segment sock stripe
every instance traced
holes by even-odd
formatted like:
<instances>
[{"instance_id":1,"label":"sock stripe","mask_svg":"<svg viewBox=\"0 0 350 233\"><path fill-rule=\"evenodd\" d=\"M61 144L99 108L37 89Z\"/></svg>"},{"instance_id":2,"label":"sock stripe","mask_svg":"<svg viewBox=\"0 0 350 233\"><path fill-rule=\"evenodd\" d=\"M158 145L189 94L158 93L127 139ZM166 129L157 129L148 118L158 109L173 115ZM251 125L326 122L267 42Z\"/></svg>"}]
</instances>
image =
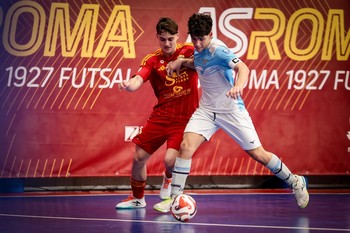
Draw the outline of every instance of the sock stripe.
<instances>
[{"instance_id":1,"label":"sock stripe","mask_svg":"<svg viewBox=\"0 0 350 233\"><path fill-rule=\"evenodd\" d=\"M274 169L274 173L275 175L282 171L282 168L283 164L284 163L280 162L280 166L281 167L277 168L278 164Z\"/></svg>"},{"instance_id":2,"label":"sock stripe","mask_svg":"<svg viewBox=\"0 0 350 233\"><path fill-rule=\"evenodd\" d=\"M185 172L177 171L173 170L173 174L176 173L177 174L181 174L188 175L189 173L190 172Z\"/></svg>"},{"instance_id":3,"label":"sock stripe","mask_svg":"<svg viewBox=\"0 0 350 233\"><path fill-rule=\"evenodd\" d=\"M290 179L291 175L290 173L286 179L284 179L284 181L288 181Z\"/></svg>"}]
</instances>

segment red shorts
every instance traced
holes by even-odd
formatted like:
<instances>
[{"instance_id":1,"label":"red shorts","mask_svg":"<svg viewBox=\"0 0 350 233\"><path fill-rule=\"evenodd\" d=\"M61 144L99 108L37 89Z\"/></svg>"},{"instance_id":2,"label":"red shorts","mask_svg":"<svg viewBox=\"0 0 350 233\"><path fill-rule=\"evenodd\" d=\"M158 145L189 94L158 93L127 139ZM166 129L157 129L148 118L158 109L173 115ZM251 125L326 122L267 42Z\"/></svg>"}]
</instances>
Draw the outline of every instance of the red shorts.
<instances>
[{"instance_id":1,"label":"red shorts","mask_svg":"<svg viewBox=\"0 0 350 233\"><path fill-rule=\"evenodd\" d=\"M167 149L170 148L177 150L179 150L182 140L185 127L186 127L187 121L179 122L175 122L164 119L164 120L157 119L157 120L151 117L138 135L131 140L138 146L147 152L147 153L152 154L158 149L167 141Z\"/></svg>"}]
</instances>

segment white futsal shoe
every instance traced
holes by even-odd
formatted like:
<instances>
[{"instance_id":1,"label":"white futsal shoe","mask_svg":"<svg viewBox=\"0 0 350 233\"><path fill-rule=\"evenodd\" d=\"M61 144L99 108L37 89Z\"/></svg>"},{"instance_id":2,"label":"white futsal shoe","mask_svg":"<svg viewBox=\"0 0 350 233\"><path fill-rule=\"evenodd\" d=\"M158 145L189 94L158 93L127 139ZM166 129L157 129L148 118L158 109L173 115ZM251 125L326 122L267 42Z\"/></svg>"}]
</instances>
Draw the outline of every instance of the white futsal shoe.
<instances>
[{"instance_id":1,"label":"white futsal shoe","mask_svg":"<svg viewBox=\"0 0 350 233\"><path fill-rule=\"evenodd\" d=\"M127 209L142 208L146 207L146 205L145 198L138 199L134 197L132 195L125 199L121 202L116 205L116 208L119 209Z\"/></svg>"},{"instance_id":2,"label":"white futsal shoe","mask_svg":"<svg viewBox=\"0 0 350 233\"><path fill-rule=\"evenodd\" d=\"M167 178L164 174L163 179L163 180L160 191L159 196L162 200L165 200L170 198L171 190L171 184L172 180L171 178Z\"/></svg>"},{"instance_id":3,"label":"white futsal shoe","mask_svg":"<svg viewBox=\"0 0 350 233\"><path fill-rule=\"evenodd\" d=\"M307 186L305 178L302 176L295 175L297 179L297 182L293 184L292 185L292 189L296 199L298 206L302 209L306 207L308 205L309 201L309 195L307 190Z\"/></svg>"}]
</instances>

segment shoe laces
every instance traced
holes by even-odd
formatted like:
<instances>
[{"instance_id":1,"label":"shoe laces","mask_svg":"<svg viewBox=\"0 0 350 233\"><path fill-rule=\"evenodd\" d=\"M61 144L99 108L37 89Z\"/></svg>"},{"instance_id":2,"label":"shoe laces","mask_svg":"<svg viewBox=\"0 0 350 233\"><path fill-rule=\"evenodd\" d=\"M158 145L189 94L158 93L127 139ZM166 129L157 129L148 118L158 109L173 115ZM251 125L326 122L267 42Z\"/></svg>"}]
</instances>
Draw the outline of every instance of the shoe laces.
<instances>
[{"instance_id":1,"label":"shoe laces","mask_svg":"<svg viewBox=\"0 0 350 233\"><path fill-rule=\"evenodd\" d=\"M293 189L298 190L303 189L304 188L304 184L302 180L298 179L296 183L294 184Z\"/></svg>"},{"instance_id":2,"label":"shoe laces","mask_svg":"<svg viewBox=\"0 0 350 233\"><path fill-rule=\"evenodd\" d=\"M167 189L168 188L170 183L171 183L172 179L170 178L171 179L166 178L164 179L165 181L163 187L165 189Z\"/></svg>"},{"instance_id":3,"label":"shoe laces","mask_svg":"<svg viewBox=\"0 0 350 233\"><path fill-rule=\"evenodd\" d=\"M122 202L126 202L132 200L133 200L136 198L131 195L129 195L126 199L122 200Z\"/></svg>"}]
</instances>

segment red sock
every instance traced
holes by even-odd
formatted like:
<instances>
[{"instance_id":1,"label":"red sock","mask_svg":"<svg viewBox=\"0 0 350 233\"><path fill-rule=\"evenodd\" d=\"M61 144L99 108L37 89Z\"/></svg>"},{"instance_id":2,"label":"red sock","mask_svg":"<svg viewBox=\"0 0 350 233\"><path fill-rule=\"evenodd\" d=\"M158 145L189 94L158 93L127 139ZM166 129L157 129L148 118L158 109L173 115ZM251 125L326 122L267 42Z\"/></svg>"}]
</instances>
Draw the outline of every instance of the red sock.
<instances>
[{"instance_id":1,"label":"red sock","mask_svg":"<svg viewBox=\"0 0 350 233\"><path fill-rule=\"evenodd\" d=\"M137 181L132 178L130 178L130 182L133 194L134 197L138 199L140 199L144 197L144 191L146 182L144 181Z\"/></svg>"}]
</instances>

